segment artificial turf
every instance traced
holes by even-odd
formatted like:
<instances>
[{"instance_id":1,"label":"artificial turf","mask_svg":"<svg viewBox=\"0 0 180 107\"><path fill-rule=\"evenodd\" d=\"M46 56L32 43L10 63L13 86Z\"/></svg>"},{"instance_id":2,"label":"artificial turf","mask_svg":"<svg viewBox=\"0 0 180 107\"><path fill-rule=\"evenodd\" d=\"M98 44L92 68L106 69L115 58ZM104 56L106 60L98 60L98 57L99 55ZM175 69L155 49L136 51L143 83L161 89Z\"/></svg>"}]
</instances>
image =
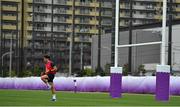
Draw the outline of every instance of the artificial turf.
<instances>
[{"instance_id":1,"label":"artificial turf","mask_svg":"<svg viewBox=\"0 0 180 107\"><path fill-rule=\"evenodd\" d=\"M123 94L122 98L114 99L111 98L108 93L83 93L63 92L57 92L57 100L56 102L52 102L50 101L51 95L49 91L31 90L0 90L0 106L180 106L180 96L171 96L170 101L166 102L160 102L155 100L154 95L144 94Z\"/></svg>"}]
</instances>

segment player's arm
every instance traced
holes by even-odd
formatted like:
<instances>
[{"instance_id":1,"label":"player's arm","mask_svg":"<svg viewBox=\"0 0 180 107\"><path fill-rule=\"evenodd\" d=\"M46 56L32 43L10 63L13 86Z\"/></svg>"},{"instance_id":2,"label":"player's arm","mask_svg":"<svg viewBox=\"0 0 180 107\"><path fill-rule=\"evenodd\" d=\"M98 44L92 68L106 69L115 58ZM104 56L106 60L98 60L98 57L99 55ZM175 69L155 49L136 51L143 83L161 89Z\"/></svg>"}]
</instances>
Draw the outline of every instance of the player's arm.
<instances>
[{"instance_id":1,"label":"player's arm","mask_svg":"<svg viewBox=\"0 0 180 107\"><path fill-rule=\"evenodd\" d=\"M56 72L57 71L57 67L55 66L52 67L54 68L50 71Z\"/></svg>"},{"instance_id":2,"label":"player's arm","mask_svg":"<svg viewBox=\"0 0 180 107\"><path fill-rule=\"evenodd\" d=\"M53 63L51 63L51 67L52 67L51 71L54 72L58 71L57 70L57 68L55 64Z\"/></svg>"}]
</instances>

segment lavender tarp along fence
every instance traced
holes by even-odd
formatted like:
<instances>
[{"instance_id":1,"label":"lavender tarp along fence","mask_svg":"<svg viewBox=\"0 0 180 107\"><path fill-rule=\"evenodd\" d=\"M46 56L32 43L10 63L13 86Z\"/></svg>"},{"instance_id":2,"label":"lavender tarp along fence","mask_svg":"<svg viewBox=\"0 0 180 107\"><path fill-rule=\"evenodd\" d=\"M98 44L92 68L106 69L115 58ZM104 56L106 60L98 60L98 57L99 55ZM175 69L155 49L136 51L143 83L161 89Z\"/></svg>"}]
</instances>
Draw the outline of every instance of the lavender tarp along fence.
<instances>
[{"instance_id":1,"label":"lavender tarp along fence","mask_svg":"<svg viewBox=\"0 0 180 107\"><path fill-rule=\"evenodd\" d=\"M98 77L81 77L77 78L69 77L70 78L63 77L59 77L55 78L54 82L57 90L62 91L74 91L74 79L78 80L77 81L77 91L86 92L107 92L109 91L110 81L110 77L102 77L96 76ZM123 77L122 82L122 91L125 93L155 93L156 83L156 77L149 76L143 77L138 77L126 76L128 77ZM39 77L29 77L27 78L0 78L0 89L18 89L37 90L41 90L46 89L46 87ZM180 77L171 77L170 80L170 94L175 95L180 95Z\"/></svg>"}]
</instances>

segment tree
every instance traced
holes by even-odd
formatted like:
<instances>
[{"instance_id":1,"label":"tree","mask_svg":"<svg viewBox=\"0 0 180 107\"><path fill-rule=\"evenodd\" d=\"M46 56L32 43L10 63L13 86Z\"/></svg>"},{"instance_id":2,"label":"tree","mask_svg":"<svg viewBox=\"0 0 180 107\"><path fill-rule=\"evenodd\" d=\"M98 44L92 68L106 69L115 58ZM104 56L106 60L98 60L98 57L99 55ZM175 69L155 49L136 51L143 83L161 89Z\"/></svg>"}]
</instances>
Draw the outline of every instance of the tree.
<instances>
[{"instance_id":1,"label":"tree","mask_svg":"<svg viewBox=\"0 0 180 107\"><path fill-rule=\"evenodd\" d=\"M142 65L139 65L138 70L141 74L142 72L143 77L145 75L146 71L144 67L146 66Z\"/></svg>"},{"instance_id":2,"label":"tree","mask_svg":"<svg viewBox=\"0 0 180 107\"><path fill-rule=\"evenodd\" d=\"M85 68L83 72L83 76L94 76L94 74L95 74L93 70L89 68Z\"/></svg>"},{"instance_id":3,"label":"tree","mask_svg":"<svg viewBox=\"0 0 180 107\"><path fill-rule=\"evenodd\" d=\"M107 63L105 66L105 75L110 75L110 70L111 64Z\"/></svg>"},{"instance_id":4,"label":"tree","mask_svg":"<svg viewBox=\"0 0 180 107\"><path fill-rule=\"evenodd\" d=\"M42 71L39 65L35 65L34 72L34 76L40 76L40 75Z\"/></svg>"},{"instance_id":5,"label":"tree","mask_svg":"<svg viewBox=\"0 0 180 107\"><path fill-rule=\"evenodd\" d=\"M128 74L128 69L129 71L128 66L128 64L124 64L123 69L123 76L127 76Z\"/></svg>"}]
</instances>

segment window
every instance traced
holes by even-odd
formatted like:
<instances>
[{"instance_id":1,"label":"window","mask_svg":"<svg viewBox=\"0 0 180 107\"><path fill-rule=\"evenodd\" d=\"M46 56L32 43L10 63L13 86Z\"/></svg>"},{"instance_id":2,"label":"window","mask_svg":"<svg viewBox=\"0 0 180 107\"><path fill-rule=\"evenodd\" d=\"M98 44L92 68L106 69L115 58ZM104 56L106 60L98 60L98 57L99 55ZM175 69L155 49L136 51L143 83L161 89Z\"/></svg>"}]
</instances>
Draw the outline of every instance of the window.
<instances>
[{"instance_id":1,"label":"window","mask_svg":"<svg viewBox=\"0 0 180 107\"><path fill-rule=\"evenodd\" d=\"M89 23L89 18L80 18L80 23Z\"/></svg>"},{"instance_id":2,"label":"window","mask_svg":"<svg viewBox=\"0 0 180 107\"><path fill-rule=\"evenodd\" d=\"M60 4L66 4L66 0L57 0L57 3Z\"/></svg>"},{"instance_id":3,"label":"window","mask_svg":"<svg viewBox=\"0 0 180 107\"><path fill-rule=\"evenodd\" d=\"M88 9L80 9L80 14L89 14L90 12L90 10Z\"/></svg>"}]
</instances>

